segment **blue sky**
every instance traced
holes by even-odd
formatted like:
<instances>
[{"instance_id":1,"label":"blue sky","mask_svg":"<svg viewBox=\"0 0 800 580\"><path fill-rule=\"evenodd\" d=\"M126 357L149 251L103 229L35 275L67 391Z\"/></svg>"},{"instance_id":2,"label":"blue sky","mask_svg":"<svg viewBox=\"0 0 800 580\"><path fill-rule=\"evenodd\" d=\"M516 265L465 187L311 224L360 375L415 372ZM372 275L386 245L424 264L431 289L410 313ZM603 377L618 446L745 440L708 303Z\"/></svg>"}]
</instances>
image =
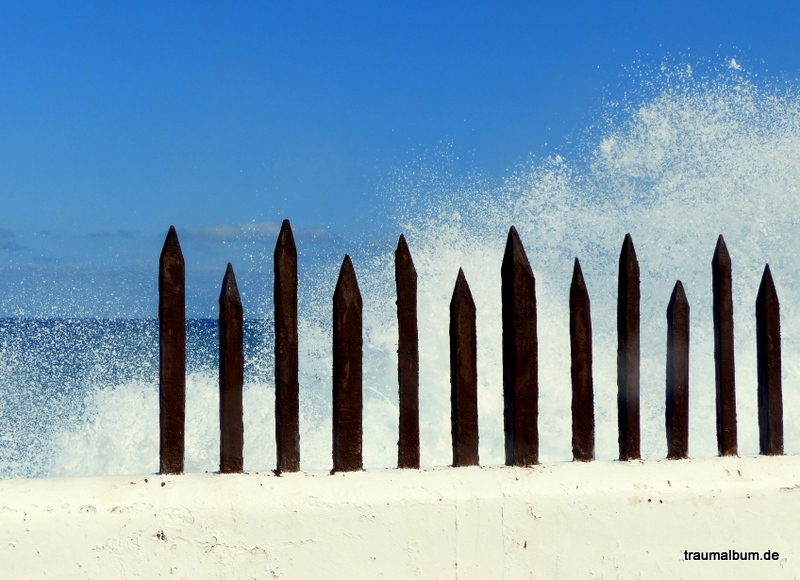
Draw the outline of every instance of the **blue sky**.
<instances>
[{"instance_id":1,"label":"blue sky","mask_svg":"<svg viewBox=\"0 0 800 580\"><path fill-rule=\"evenodd\" d=\"M362 238L398 235L384 217L392 208L385 189L395 170L426 151L446 146L468 161L469 166L499 180L531 154L545 155L564 148L595 121L602 103L632 89L631 71L673 59L722 61L734 57L750 70L794 83L800 73L800 9L788 2L591 2L577 3L489 2L382 3L374 2L190 2L34 2L5 3L0 29L0 316L97 315L154 315L152 298L134 298L154 284L150 276L169 224L177 226L195 280L221 279L234 239L263 247L270 256L278 223L288 217L307 247L336 246L336 253ZM88 307L85 296L97 294L98 285L117 293ZM216 291L209 289L190 296L198 304ZM190 312L202 315L212 308L190 305Z\"/></svg>"}]
</instances>

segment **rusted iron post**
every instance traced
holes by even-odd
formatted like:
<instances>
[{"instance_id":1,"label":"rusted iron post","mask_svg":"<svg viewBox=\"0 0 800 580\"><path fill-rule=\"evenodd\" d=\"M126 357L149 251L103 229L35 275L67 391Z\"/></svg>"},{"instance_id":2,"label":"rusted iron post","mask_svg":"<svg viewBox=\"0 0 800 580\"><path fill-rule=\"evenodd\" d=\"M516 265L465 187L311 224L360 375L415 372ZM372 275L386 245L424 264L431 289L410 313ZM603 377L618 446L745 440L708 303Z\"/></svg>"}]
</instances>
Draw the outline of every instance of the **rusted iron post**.
<instances>
[{"instance_id":1,"label":"rusted iron post","mask_svg":"<svg viewBox=\"0 0 800 580\"><path fill-rule=\"evenodd\" d=\"M300 470L299 398L298 298L297 252L289 220L283 220L274 253L274 320L275 342L275 420L277 467L277 472L295 472Z\"/></svg>"},{"instance_id":2,"label":"rusted iron post","mask_svg":"<svg viewBox=\"0 0 800 580\"><path fill-rule=\"evenodd\" d=\"M781 366L780 306L768 263L764 270L756 301L757 360L758 372L758 409L760 453L764 455L783 455L783 420Z\"/></svg>"},{"instance_id":3,"label":"rusted iron post","mask_svg":"<svg viewBox=\"0 0 800 580\"><path fill-rule=\"evenodd\" d=\"M573 458L577 461L591 461L595 459L595 428L593 394L592 353L592 329L589 298L579 261L576 257L574 267L569 300L570 318L571 368L572 394L572 436Z\"/></svg>"},{"instance_id":4,"label":"rusted iron post","mask_svg":"<svg viewBox=\"0 0 800 580\"><path fill-rule=\"evenodd\" d=\"M619 453L620 460L632 460L641 458L640 447L640 271L631 235L626 233L620 256L619 268L617 321L618 337L618 356L617 360Z\"/></svg>"},{"instance_id":5,"label":"rusted iron post","mask_svg":"<svg viewBox=\"0 0 800 580\"><path fill-rule=\"evenodd\" d=\"M468 283L461 268L458 275L450 305L450 355L451 377L451 428L453 451L453 463L454 467L479 465L479 443L477 393L477 357L476 312L474 301Z\"/></svg>"},{"instance_id":6,"label":"rusted iron post","mask_svg":"<svg viewBox=\"0 0 800 580\"><path fill-rule=\"evenodd\" d=\"M244 372L244 363L243 346L244 341L243 324L243 309L232 265L228 263L219 299L220 308L219 323L219 347L220 427L220 473L243 473L243 415L242 396Z\"/></svg>"},{"instance_id":7,"label":"rusted iron post","mask_svg":"<svg viewBox=\"0 0 800 580\"><path fill-rule=\"evenodd\" d=\"M333 299L333 472L344 471L357 471L363 468L362 449L362 300L353 266L350 257L346 255L342 264Z\"/></svg>"},{"instance_id":8,"label":"rusted iron post","mask_svg":"<svg viewBox=\"0 0 800 580\"><path fill-rule=\"evenodd\" d=\"M398 339L399 428L398 451L398 467L418 469L420 464L419 417L419 355L417 305L417 275L406 240L401 233L395 253L395 272L397 299Z\"/></svg>"},{"instance_id":9,"label":"rusted iron post","mask_svg":"<svg viewBox=\"0 0 800 580\"><path fill-rule=\"evenodd\" d=\"M665 417L668 452L668 459L684 459L688 457L689 417L689 356L690 310L683 286L679 279L675 285L667 310L667 351L666 374L666 410Z\"/></svg>"},{"instance_id":10,"label":"rusted iron post","mask_svg":"<svg viewBox=\"0 0 800 580\"><path fill-rule=\"evenodd\" d=\"M505 459L506 465L527 466L538 464L538 353L535 278L516 229L512 226L509 232L501 269L503 348Z\"/></svg>"},{"instance_id":11,"label":"rusted iron post","mask_svg":"<svg viewBox=\"0 0 800 580\"><path fill-rule=\"evenodd\" d=\"M160 474L181 474L184 470L184 454L186 341L185 306L185 264L175 227L171 225L160 256L159 267L159 320L160 350L159 377L160 431Z\"/></svg>"},{"instance_id":12,"label":"rusted iron post","mask_svg":"<svg viewBox=\"0 0 800 580\"><path fill-rule=\"evenodd\" d=\"M722 456L734 456L738 454L737 439L737 425L735 383L733 303L732 294L732 275L731 260L723 236L719 235L712 262L713 308L715 356L716 398L716 420L718 453Z\"/></svg>"}]
</instances>

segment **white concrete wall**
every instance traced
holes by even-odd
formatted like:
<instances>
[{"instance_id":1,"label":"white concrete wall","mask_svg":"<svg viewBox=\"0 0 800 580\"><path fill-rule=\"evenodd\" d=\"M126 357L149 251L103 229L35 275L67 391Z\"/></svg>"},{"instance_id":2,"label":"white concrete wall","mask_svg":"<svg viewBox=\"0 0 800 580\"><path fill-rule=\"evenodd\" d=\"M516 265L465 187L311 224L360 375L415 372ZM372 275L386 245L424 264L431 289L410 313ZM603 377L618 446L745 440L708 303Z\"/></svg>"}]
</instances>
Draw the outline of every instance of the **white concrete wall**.
<instances>
[{"instance_id":1,"label":"white concrete wall","mask_svg":"<svg viewBox=\"0 0 800 580\"><path fill-rule=\"evenodd\" d=\"M800 575L800 456L673 461L566 463L523 469L505 467L365 472L333 475L301 473L277 477L271 474L114 477L0 481L0 578L452 578L793 578ZM684 551L779 552L777 561L685 561Z\"/></svg>"}]
</instances>

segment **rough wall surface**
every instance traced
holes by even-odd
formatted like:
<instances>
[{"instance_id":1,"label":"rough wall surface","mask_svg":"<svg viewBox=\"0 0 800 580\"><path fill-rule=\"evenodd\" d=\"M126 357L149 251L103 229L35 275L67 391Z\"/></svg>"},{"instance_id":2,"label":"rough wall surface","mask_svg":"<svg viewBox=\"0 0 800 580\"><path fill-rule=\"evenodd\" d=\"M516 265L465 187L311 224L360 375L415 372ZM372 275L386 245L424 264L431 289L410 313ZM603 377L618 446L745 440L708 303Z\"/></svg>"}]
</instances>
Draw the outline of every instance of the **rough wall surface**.
<instances>
[{"instance_id":1,"label":"rough wall surface","mask_svg":"<svg viewBox=\"0 0 800 580\"><path fill-rule=\"evenodd\" d=\"M331 475L318 473L160 476L144 476L0 481L0 575L5 578L478 578L793 578L800 575L800 456L669 461L568 463L522 468L503 467L361 472ZM720 558L757 552L762 560L692 561L692 553Z\"/></svg>"}]
</instances>

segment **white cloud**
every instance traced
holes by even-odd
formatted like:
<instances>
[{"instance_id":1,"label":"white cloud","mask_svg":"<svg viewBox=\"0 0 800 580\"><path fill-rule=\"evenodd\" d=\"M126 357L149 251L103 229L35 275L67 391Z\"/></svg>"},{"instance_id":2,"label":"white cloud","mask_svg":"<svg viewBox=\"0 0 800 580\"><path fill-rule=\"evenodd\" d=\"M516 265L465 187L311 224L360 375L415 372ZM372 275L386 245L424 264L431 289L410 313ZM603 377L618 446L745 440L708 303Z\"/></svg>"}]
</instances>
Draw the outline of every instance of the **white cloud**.
<instances>
[{"instance_id":1,"label":"white cloud","mask_svg":"<svg viewBox=\"0 0 800 580\"><path fill-rule=\"evenodd\" d=\"M270 221L256 222L239 225L223 224L203 226L196 228L191 228L178 233L182 238L212 242L275 242L280 229L280 225ZM293 229L294 238L298 241L317 243L333 243L337 238L327 230L319 229Z\"/></svg>"}]
</instances>

